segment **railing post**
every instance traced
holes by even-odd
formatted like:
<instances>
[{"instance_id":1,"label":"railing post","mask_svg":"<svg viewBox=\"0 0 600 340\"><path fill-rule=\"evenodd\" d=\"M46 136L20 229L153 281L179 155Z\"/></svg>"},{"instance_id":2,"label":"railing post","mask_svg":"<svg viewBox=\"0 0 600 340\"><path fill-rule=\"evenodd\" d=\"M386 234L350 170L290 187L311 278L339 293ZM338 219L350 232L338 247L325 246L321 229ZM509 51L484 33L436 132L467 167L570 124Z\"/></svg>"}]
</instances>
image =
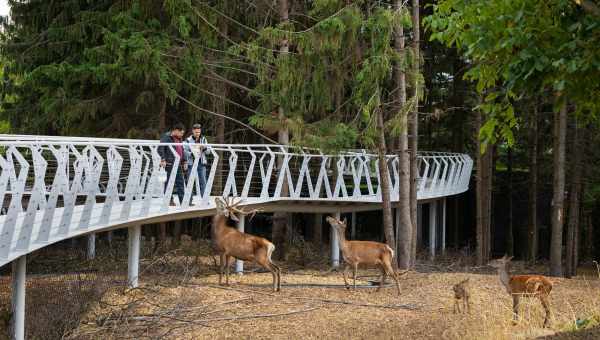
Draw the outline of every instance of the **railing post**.
<instances>
[{"instance_id":1,"label":"railing post","mask_svg":"<svg viewBox=\"0 0 600 340\"><path fill-rule=\"evenodd\" d=\"M430 256L431 260L435 259L436 251L436 236L437 214L437 201L432 201L429 205L429 236Z\"/></svg>"},{"instance_id":2,"label":"railing post","mask_svg":"<svg viewBox=\"0 0 600 340\"><path fill-rule=\"evenodd\" d=\"M141 229L141 225L135 225L137 226L130 227L128 231L128 284L130 288L137 288L139 285L139 269L140 251Z\"/></svg>"},{"instance_id":3,"label":"railing post","mask_svg":"<svg viewBox=\"0 0 600 340\"><path fill-rule=\"evenodd\" d=\"M331 240L331 255L332 267L334 268L338 268L340 263L339 258L340 253L339 244L339 238L337 233L334 227L330 226ZM338 211L334 213L334 217L339 220L341 215L339 211Z\"/></svg>"},{"instance_id":4,"label":"railing post","mask_svg":"<svg viewBox=\"0 0 600 340\"><path fill-rule=\"evenodd\" d=\"M25 337L25 308L26 300L25 302L26 284L26 256L24 255L14 260L12 264L12 304L11 306L13 315L11 328L13 340L23 340Z\"/></svg>"},{"instance_id":5,"label":"railing post","mask_svg":"<svg viewBox=\"0 0 600 340\"><path fill-rule=\"evenodd\" d=\"M241 275L243 274L243 270L244 262L241 260L236 260L235 265L235 271L236 273ZM238 231L244 233L245 229L245 216L241 215L239 219L238 226Z\"/></svg>"}]
</instances>

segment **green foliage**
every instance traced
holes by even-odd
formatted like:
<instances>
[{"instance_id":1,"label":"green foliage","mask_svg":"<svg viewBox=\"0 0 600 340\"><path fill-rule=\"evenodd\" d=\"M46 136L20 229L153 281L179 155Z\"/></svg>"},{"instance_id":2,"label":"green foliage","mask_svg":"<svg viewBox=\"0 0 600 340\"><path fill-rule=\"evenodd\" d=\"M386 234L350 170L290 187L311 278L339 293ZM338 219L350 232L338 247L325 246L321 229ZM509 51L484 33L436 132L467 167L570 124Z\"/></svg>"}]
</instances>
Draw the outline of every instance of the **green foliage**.
<instances>
[{"instance_id":1,"label":"green foliage","mask_svg":"<svg viewBox=\"0 0 600 340\"><path fill-rule=\"evenodd\" d=\"M590 119L596 119L600 103L595 99L600 93L600 51L597 47L600 43L600 37L597 33L597 28L600 23L600 17L587 14L572 1L558 0L536 2L524 0L511 1L497 0L482 2L475 1L445 0L434 5L434 14L424 20L432 33L430 38L458 48L469 62L471 67L464 78L475 81L477 90L486 97L481 108L488 120L481 134L483 138L493 142L498 136L512 143L512 128L517 125L511 105L522 96L542 94L551 91L557 95L559 105L566 98L577 106L578 111Z\"/></svg>"},{"instance_id":2,"label":"green foliage","mask_svg":"<svg viewBox=\"0 0 600 340\"><path fill-rule=\"evenodd\" d=\"M141 128L157 126L158 108L166 96L173 101L177 92L196 92L182 86L180 79L174 76L173 69L191 81L198 81L203 70L203 53L190 41L200 38L206 24L193 13L195 6L188 0L171 0L160 2L138 0L125 2L64 0L52 2L12 3L13 23L7 25L1 40L3 53L14 62L8 73L23 80L6 87L6 92L16 98L13 102L2 101L2 116L10 121L13 127L32 133L86 134L93 130L95 134L124 136L133 127ZM155 111L155 119L144 119L149 111ZM207 34L201 37L209 41L214 38Z\"/></svg>"},{"instance_id":3,"label":"green foliage","mask_svg":"<svg viewBox=\"0 0 600 340\"><path fill-rule=\"evenodd\" d=\"M257 84L252 93L259 99L259 114L254 115L249 122L271 133L284 126L293 130L293 143L323 147L355 147L358 142L371 147L375 144L372 137L375 131L372 119L376 110L387 110L383 103L389 101L391 87L390 80L395 62L402 61L408 66L411 55L398 55L392 47L394 26L398 24L410 26L410 17L407 11L396 13L386 6L375 6L367 11L359 2L347 6L343 1L322 0L311 3L310 16L317 21L307 28L297 27L298 23L272 26L263 29L255 40L232 48L232 52L245 56L252 61L258 71ZM276 52L284 39L290 47L289 53L283 54ZM280 108L285 114L284 118L274 113Z\"/></svg>"}]
</instances>

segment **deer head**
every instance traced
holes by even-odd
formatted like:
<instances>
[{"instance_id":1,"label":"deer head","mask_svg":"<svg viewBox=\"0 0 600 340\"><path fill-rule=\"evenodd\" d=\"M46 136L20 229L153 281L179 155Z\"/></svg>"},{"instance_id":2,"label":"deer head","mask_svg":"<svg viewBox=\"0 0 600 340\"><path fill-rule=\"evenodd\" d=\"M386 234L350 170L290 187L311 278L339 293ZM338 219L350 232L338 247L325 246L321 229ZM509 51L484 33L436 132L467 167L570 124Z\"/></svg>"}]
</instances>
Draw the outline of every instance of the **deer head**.
<instances>
[{"instance_id":1,"label":"deer head","mask_svg":"<svg viewBox=\"0 0 600 340\"><path fill-rule=\"evenodd\" d=\"M505 255L503 257L498 259L492 260L487 264L490 266L498 269L502 268L506 268L504 267L510 262L513 257L513 256L507 257L509 256Z\"/></svg>"},{"instance_id":2,"label":"deer head","mask_svg":"<svg viewBox=\"0 0 600 340\"><path fill-rule=\"evenodd\" d=\"M345 236L345 232L347 227L346 218L342 221L330 216L328 216L327 218L326 216L326 221L340 233Z\"/></svg>"}]
</instances>

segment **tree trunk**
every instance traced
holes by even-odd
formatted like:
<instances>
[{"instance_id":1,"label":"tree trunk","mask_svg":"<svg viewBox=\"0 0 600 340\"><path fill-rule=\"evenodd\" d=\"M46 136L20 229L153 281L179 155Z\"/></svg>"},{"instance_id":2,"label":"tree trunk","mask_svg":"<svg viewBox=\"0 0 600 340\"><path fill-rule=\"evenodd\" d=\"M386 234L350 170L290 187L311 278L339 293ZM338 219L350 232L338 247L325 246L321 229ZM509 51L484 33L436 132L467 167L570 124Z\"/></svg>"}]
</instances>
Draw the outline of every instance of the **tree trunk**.
<instances>
[{"instance_id":1,"label":"tree trunk","mask_svg":"<svg viewBox=\"0 0 600 340\"><path fill-rule=\"evenodd\" d=\"M508 224L507 228L506 253L510 256L514 256L514 238L513 231L514 233L513 216L513 156L512 147L509 147L507 156L508 188Z\"/></svg>"},{"instance_id":2,"label":"tree trunk","mask_svg":"<svg viewBox=\"0 0 600 340\"><path fill-rule=\"evenodd\" d=\"M397 62L394 70L397 90L395 110L395 114L400 114L400 119L401 131L398 141L399 175L399 206L395 213L399 214L397 221L399 225L396 226L397 248L397 260L399 269L407 269L411 267L412 253L412 243L413 239L412 234L414 230L411 218L411 201L410 192L411 188L410 173L410 156L408 148L408 112L405 107L406 103L406 83L405 74L401 62ZM404 55L405 42L403 24L399 21L395 28L395 50L400 55ZM395 10L400 13L403 7L403 1L395 0Z\"/></svg>"},{"instance_id":3,"label":"tree trunk","mask_svg":"<svg viewBox=\"0 0 600 340\"><path fill-rule=\"evenodd\" d=\"M484 183L483 179L484 165L484 156L481 152L481 142L479 136L479 132L482 125L482 115L480 111L476 109L475 118L475 133L474 135L476 147L475 151L476 153L476 257L478 265L483 265L485 262L485 248L484 243L485 239L484 232L483 204L484 200Z\"/></svg>"},{"instance_id":4,"label":"tree trunk","mask_svg":"<svg viewBox=\"0 0 600 340\"><path fill-rule=\"evenodd\" d=\"M413 56L415 59L413 65L413 79L414 77L413 92L414 108L411 113L409 128L410 158L410 208L412 233L411 248L411 266L415 266L416 258L418 237L417 214L417 181L418 173L417 162L418 140L418 122L419 100L418 76L420 73L420 7L419 0L412 0L413 43L412 41Z\"/></svg>"},{"instance_id":5,"label":"tree trunk","mask_svg":"<svg viewBox=\"0 0 600 340\"><path fill-rule=\"evenodd\" d=\"M488 262L491 249L491 220L490 216L491 212L491 191L492 181L491 176L493 164L493 152L488 144L484 153L481 152L483 146L479 137L479 132L482 125L482 113L477 109L475 119L476 164L476 234L477 246L476 255L478 265L482 265Z\"/></svg>"},{"instance_id":6,"label":"tree trunk","mask_svg":"<svg viewBox=\"0 0 600 340\"><path fill-rule=\"evenodd\" d=\"M587 219L586 220L586 233L585 240L586 238L585 249L585 259L588 260L592 260L594 257L594 229L592 216L590 212L587 212L586 215Z\"/></svg>"},{"instance_id":7,"label":"tree trunk","mask_svg":"<svg viewBox=\"0 0 600 340\"><path fill-rule=\"evenodd\" d=\"M579 143L579 127L576 117L575 119L572 137L572 155L574 155L571 165L572 166L571 177L570 175L571 181L569 193L569 203L567 232L566 251L566 261L565 276L569 278L575 275L577 264L576 259L577 245L576 236L578 227L579 229L580 197L582 184L582 171L581 167L582 151L582 147Z\"/></svg>"},{"instance_id":8,"label":"tree trunk","mask_svg":"<svg viewBox=\"0 0 600 340\"><path fill-rule=\"evenodd\" d=\"M378 109L376 116L377 121L378 137L379 141L377 146L380 183L380 190L382 198L383 220L383 228L386 242L391 249L396 249L395 242L393 224L392 212L390 194L390 179L389 171L386 159L386 155L385 132L383 118L383 112Z\"/></svg>"},{"instance_id":9,"label":"tree trunk","mask_svg":"<svg viewBox=\"0 0 600 340\"><path fill-rule=\"evenodd\" d=\"M536 99L534 103L533 111L530 123L530 150L529 155L530 159L529 180L529 212L528 235L528 258L530 262L535 263L538 251L538 236L537 213L537 199L538 177L538 103Z\"/></svg>"},{"instance_id":10,"label":"tree trunk","mask_svg":"<svg viewBox=\"0 0 600 340\"><path fill-rule=\"evenodd\" d=\"M288 223L289 219L286 213L282 212L276 212L273 216L273 224L272 235L273 241L277 250L276 255L277 259L282 260L285 258L286 248L286 242L288 234ZM278 141L281 145L285 145L289 144L289 132L286 122L285 124L286 115L281 105L278 109L278 116L281 125L278 131ZM288 0L279 0L279 7L280 23L284 24L289 22L289 5ZM288 40L281 40L279 49L280 57L287 54L289 50ZM288 187L284 184L281 192L281 196L286 196L288 193ZM282 164L283 160L280 156L278 159L278 167L282 172Z\"/></svg>"},{"instance_id":11,"label":"tree trunk","mask_svg":"<svg viewBox=\"0 0 600 340\"><path fill-rule=\"evenodd\" d=\"M314 214L313 231L313 242L316 248L320 251L322 250L323 238L323 231L322 233L323 227L323 218L322 214Z\"/></svg>"},{"instance_id":12,"label":"tree trunk","mask_svg":"<svg viewBox=\"0 0 600 340\"><path fill-rule=\"evenodd\" d=\"M563 235L564 213L565 170L565 155L566 133L567 128L566 124L567 110L566 103L563 103L559 111L555 112L554 129L554 138L553 155L554 159L553 170L554 174L553 187L552 218L552 229L550 255L550 274L553 276L562 276L562 247Z\"/></svg>"}]
</instances>

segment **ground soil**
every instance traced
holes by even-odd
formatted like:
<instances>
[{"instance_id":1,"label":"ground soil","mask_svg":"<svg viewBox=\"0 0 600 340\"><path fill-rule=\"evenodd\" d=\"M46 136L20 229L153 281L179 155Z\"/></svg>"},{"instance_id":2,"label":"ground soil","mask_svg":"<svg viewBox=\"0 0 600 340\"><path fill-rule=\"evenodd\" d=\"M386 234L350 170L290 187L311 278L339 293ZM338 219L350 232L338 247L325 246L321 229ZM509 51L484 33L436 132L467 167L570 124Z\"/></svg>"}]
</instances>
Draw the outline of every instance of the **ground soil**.
<instances>
[{"instance_id":1,"label":"ground soil","mask_svg":"<svg viewBox=\"0 0 600 340\"><path fill-rule=\"evenodd\" d=\"M413 271L401 278L401 293L398 297L394 285L388 285L377 292L374 288L344 289L341 273L322 270L286 270L282 277L282 292L273 293L270 286L272 278L270 273L253 272L231 276L230 287L217 286L218 278L216 274L192 272L180 280L166 279L160 275L150 274L142 277L140 289L128 290L117 288L107 291L100 302L94 305L84 316L78 328L70 334L70 338L82 339L153 338L178 339L398 339L522 339L537 338L560 339L600 339L600 331L590 325L597 324L600 313L600 282L594 269L573 279L553 278L554 286L551 296L553 314L551 328L542 329L543 315L542 308L536 299L526 299L522 305L522 319L514 326L512 322L512 300L501 285L497 275L488 268L460 267L436 263L422 263ZM452 285L466 278L470 278L472 309L470 314L454 314ZM376 271L362 271L358 284L367 287L376 277ZM542 272L543 268L527 268L515 262L511 272ZM574 331L587 326L586 330Z\"/></svg>"}]
</instances>

